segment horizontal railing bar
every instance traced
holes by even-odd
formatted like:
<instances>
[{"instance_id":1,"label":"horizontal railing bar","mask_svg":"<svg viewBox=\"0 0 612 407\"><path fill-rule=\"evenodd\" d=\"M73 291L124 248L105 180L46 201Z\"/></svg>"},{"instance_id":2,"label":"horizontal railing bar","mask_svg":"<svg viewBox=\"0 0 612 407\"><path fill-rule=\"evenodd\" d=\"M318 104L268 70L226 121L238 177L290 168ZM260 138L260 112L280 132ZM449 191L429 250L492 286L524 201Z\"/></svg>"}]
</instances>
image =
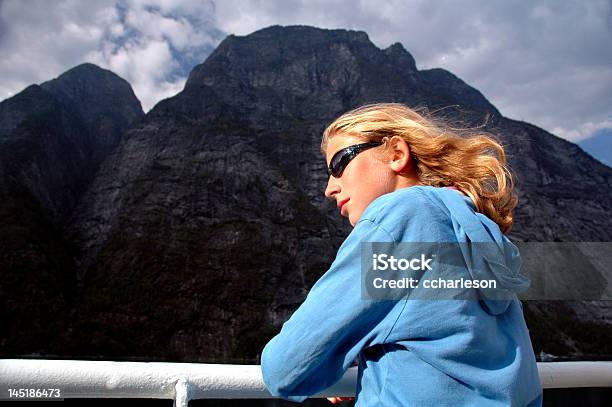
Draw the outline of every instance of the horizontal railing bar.
<instances>
[{"instance_id":1,"label":"horizontal railing bar","mask_svg":"<svg viewBox=\"0 0 612 407\"><path fill-rule=\"evenodd\" d=\"M7 398L8 389L38 389L59 388L62 398L145 398L176 399L177 389L183 389L180 399L209 399L213 398L234 399L271 398L263 382L259 365L200 364L194 363L136 362L21 359L0 359L0 374L1 398ZM543 388L612 387L612 362L538 362L538 368ZM354 396L358 368L352 367L337 384L313 397Z\"/></svg>"},{"instance_id":2,"label":"horizontal railing bar","mask_svg":"<svg viewBox=\"0 0 612 407\"><path fill-rule=\"evenodd\" d=\"M612 362L608 361L581 361L577 362L537 362L540 378L543 388L564 388L587 387L612 387Z\"/></svg>"}]
</instances>

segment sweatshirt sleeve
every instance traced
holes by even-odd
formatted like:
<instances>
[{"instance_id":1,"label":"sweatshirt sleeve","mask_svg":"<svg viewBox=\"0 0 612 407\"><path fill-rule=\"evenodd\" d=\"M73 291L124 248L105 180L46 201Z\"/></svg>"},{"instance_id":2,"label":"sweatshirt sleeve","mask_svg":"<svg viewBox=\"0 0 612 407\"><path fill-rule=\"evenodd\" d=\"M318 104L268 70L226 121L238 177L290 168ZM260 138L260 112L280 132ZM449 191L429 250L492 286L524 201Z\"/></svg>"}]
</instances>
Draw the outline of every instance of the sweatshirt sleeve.
<instances>
[{"instance_id":1,"label":"sweatshirt sleeve","mask_svg":"<svg viewBox=\"0 0 612 407\"><path fill-rule=\"evenodd\" d=\"M398 301L386 300L364 300L361 294L361 242L393 242L392 237L383 227L369 219L362 219L342 244L334 261L327 272L313 286L304 302L285 323L279 333L267 343L261 354L261 366L264 382L272 395L298 402L329 387L338 381L364 347L383 342L391 330L394 319L389 316L398 305Z\"/></svg>"}]
</instances>

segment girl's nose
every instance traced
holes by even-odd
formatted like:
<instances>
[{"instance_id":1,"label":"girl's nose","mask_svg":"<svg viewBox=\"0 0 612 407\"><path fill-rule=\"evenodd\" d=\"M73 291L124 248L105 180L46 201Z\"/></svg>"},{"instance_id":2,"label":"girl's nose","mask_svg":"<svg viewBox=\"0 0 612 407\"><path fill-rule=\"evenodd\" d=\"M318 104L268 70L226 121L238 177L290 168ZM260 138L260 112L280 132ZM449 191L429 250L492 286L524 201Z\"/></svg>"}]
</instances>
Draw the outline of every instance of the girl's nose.
<instances>
[{"instance_id":1,"label":"girl's nose","mask_svg":"<svg viewBox=\"0 0 612 407\"><path fill-rule=\"evenodd\" d=\"M332 198L340 191L340 187L336 180L333 176L329 176L328 182L325 191L325 196L328 198Z\"/></svg>"}]
</instances>

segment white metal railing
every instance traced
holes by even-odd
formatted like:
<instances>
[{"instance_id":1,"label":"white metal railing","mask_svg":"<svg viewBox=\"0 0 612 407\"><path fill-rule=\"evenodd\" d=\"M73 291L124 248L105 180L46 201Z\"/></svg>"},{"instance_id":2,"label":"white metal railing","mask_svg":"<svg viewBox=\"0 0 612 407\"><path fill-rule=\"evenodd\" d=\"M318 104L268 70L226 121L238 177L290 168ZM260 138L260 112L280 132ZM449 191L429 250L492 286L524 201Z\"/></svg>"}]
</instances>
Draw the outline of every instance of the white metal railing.
<instances>
[{"instance_id":1,"label":"white metal railing","mask_svg":"<svg viewBox=\"0 0 612 407\"><path fill-rule=\"evenodd\" d=\"M59 389L60 398L148 398L175 399L175 406L186 407L191 399L219 398L223 399L272 398L263 382L259 365L198 364L194 363L136 362L24 359L0 359L0 399L8 399L10 389ZM612 387L612 362L538 362L539 376L544 388L607 387ZM358 368L352 366L338 383L313 397L354 396Z\"/></svg>"}]
</instances>

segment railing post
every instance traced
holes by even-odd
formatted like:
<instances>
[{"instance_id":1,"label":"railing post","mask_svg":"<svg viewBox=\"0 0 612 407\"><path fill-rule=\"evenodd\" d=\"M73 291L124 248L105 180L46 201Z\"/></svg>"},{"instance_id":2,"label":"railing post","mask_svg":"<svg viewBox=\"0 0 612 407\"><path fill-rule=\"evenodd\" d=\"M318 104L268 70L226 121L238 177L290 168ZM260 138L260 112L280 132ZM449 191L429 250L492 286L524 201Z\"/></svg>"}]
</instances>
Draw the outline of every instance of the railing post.
<instances>
[{"instance_id":1,"label":"railing post","mask_svg":"<svg viewBox=\"0 0 612 407\"><path fill-rule=\"evenodd\" d=\"M188 403L190 398L190 388L188 378L182 377L178 379L175 385L175 390L174 407L188 407Z\"/></svg>"}]
</instances>

